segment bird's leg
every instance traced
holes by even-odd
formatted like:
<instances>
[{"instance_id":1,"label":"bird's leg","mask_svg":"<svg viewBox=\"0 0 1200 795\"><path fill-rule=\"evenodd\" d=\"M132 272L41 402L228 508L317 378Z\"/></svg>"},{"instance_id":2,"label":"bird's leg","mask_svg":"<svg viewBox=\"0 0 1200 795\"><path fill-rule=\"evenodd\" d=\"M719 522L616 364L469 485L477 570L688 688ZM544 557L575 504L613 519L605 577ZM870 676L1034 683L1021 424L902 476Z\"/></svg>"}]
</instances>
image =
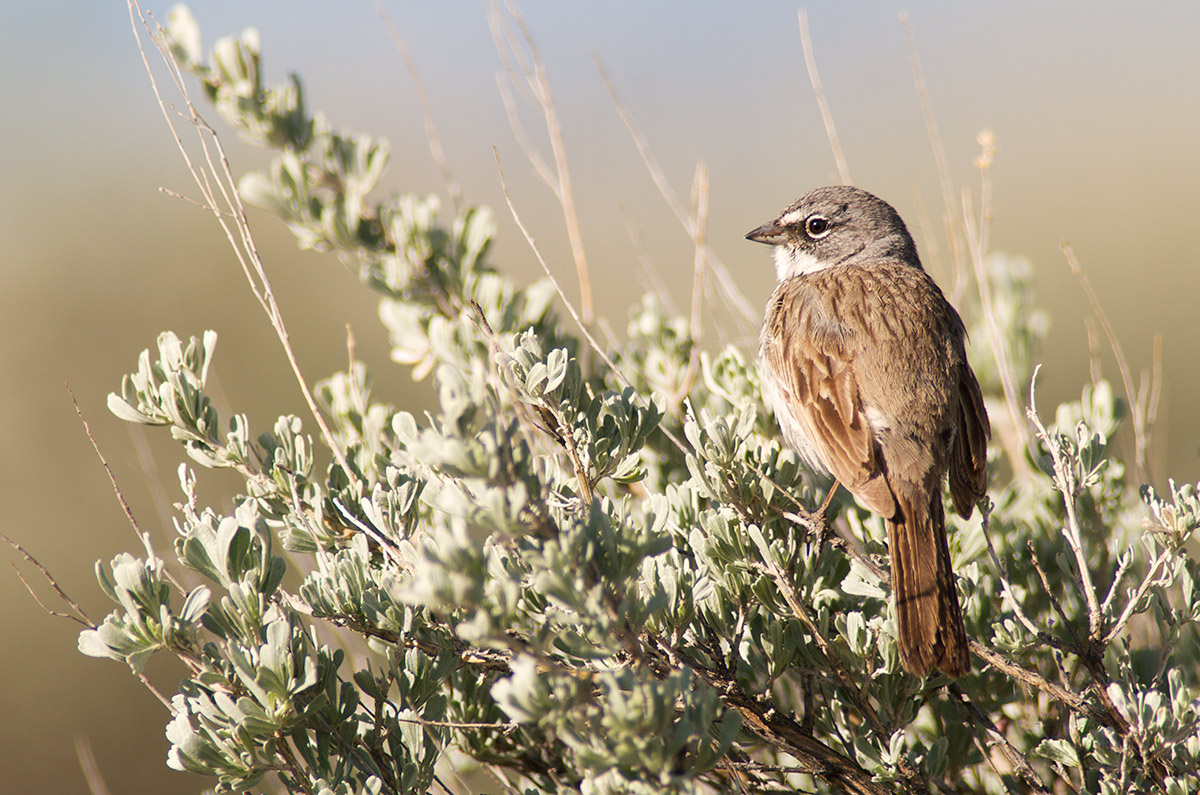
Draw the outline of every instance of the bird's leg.
<instances>
[{"instance_id":1,"label":"bird's leg","mask_svg":"<svg viewBox=\"0 0 1200 795\"><path fill-rule=\"evenodd\" d=\"M816 550L818 557L833 533L828 516L828 510L840 485L836 479L819 507L816 511L809 511L801 507L798 513L785 513L784 517L796 524L805 528L809 533L816 532L817 536ZM802 544L797 544L789 569L794 571L797 557L801 554Z\"/></svg>"},{"instance_id":2,"label":"bird's leg","mask_svg":"<svg viewBox=\"0 0 1200 795\"><path fill-rule=\"evenodd\" d=\"M822 549L828 541L832 532L831 524L829 520L828 513L832 501L840 486L840 484L835 478L833 483L815 515L819 517L820 529L818 540L818 550Z\"/></svg>"}]
</instances>

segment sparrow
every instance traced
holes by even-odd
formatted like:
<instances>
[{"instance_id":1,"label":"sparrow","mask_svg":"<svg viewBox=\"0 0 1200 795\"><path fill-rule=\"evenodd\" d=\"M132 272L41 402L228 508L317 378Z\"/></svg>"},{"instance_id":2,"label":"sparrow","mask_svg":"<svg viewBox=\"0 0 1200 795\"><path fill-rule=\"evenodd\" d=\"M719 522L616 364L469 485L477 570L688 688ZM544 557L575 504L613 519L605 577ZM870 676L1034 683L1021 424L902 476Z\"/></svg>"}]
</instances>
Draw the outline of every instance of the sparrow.
<instances>
[{"instance_id":1,"label":"sparrow","mask_svg":"<svg viewBox=\"0 0 1200 795\"><path fill-rule=\"evenodd\" d=\"M979 385L966 357L964 322L923 268L914 242L899 214L888 203L856 187L820 187L800 197L776 218L745 235L748 240L771 245L779 283L769 301L760 338L762 390L787 442L810 467L828 474L886 522L901 664L912 675L925 675L934 667L953 678L970 670L967 639L951 566L942 496L942 480L948 475L952 503L960 516L968 519L987 486L986 457L990 428Z\"/></svg>"}]
</instances>

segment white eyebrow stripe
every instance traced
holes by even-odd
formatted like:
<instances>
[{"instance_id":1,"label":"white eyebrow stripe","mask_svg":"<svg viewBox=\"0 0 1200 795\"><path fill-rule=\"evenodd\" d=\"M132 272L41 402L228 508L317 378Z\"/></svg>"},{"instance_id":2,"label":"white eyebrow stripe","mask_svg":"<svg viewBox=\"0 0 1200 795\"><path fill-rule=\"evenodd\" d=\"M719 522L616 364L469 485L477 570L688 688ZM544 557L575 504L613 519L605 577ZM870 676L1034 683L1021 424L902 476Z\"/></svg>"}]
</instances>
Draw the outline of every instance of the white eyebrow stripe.
<instances>
[{"instance_id":1,"label":"white eyebrow stripe","mask_svg":"<svg viewBox=\"0 0 1200 795\"><path fill-rule=\"evenodd\" d=\"M782 215L779 220L781 225L788 226L794 225L802 219L803 215L800 210L793 210Z\"/></svg>"}]
</instances>

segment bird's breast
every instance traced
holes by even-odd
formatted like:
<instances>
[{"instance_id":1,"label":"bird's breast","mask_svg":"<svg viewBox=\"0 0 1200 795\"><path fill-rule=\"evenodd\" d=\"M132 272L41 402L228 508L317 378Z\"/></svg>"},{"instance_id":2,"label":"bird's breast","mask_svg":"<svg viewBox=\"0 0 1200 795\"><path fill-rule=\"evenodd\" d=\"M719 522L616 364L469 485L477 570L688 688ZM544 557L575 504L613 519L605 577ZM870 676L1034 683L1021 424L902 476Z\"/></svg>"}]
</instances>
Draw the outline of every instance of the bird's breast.
<instances>
[{"instance_id":1,"label":"bird's breast","mask_svg":"<svg viewBox=\"0 0 1200 795\"><path fill-rule=\"evenodd\" d=\"M789 393L782 380L775 373L768 357L762 356L761 378L764 401L774 414L782 432L785 443L794 450L809 467L823 473L830 473L830 468L825 461L821 448L816 442L811 431L807 428L798 415L795 405L795 396Z\"/></svg>"}]
</instances>

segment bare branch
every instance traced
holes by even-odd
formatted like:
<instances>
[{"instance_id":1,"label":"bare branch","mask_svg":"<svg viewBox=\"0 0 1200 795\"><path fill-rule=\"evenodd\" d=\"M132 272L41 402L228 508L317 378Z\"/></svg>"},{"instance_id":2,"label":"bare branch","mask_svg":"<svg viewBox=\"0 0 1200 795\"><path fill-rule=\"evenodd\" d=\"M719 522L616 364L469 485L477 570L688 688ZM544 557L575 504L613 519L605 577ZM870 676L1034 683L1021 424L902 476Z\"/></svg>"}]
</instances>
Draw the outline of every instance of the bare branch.
<instances>
[{"instance_id":1,"label":"bare branch","mask_svg":"<svg viewBox=\"0 0 1200 795\"><path fill-rule=\"evenodd\" d=\"M759 568L771 578L796 617L804 626L831 668L836 679L849 694L856 707L870 725L877 736L886 737L887 733L876 712L856 682L852 679L828 641L822 634L806 608L802 604L793 586L770 554L770 549L760 545L759 550L762 560Z\"/></svg>"},{"instance_id":2,"label":"bare branch","mask_svg":"<svg viewBox=\"0 0 1200 795\"><path fill-rule=\"evenodd\" d=\"M1089 638L1094 641L1100 639L1101 625L1101 614L1089 567L1083 547L1081 528L1077 514L1077 485L1068 463L1063 458L1057 440L1052 437L1042 423L1036 409L1035 388L1039 366L1034 372L1030 387L1030 405L1026 414L1037 430L1037 435L1045 444L1053 463L1055 484L1063 497L1067 520L1063 533L1076 558L1077 580L1088 606L1089 626Z\"/></svg>"},{"instance_id":3,"label":"bare branch","mask_svg":"<svg viewBox=\"0 0 1200 795\"><path fill-rule=\"evenodd\" d=\"M674 648L670 651L695 671L698 676L717 691L727 708L737 711L742 717L743 729L770 744L783 748L800 763L842 792L864 795L882 795L893 790L875 780L853 760L837 752L808 733L789 715L747 692L732 678L718 674L686 650ZM659 654L665 654L667 647L660 642Z\"/></svg>"},{"instance_id":4,"label":"bare branch","mask_svg":"<svg viewBox=\"0 0 1200 795\"><path fill-rule=\"evenodd\" d=\"M0 538L40 571L59 598L73 610L76 615L54 611L44 604L14 564L13 569L34 600L49 614L58 617L64 617L74 621L86 627L93 629L97 626L77 603L66 594L46 567L42 564L14 540L0 532Z\"/></svg>"},{"instance_id":5,"label":"bare branch","mask_svg":"<svg viewBox=\"0 0 1200 795\"><path fill-rule=\"evenodd\" d=\"M1030 560L1038 576L1044 591L1049 599L1054 610L1060 617L1066 627L1074 634L1074 628L1070 620L1067 616L1057 596L1051 586L1047 575L1036 557L1036 548L1032 540L1027 540L1027 550L1030 556ZM1075 644L1079 644L1078 637Z\"/></svg>"},{"instance_id":6,"label":"bare branch","mask_svg":"<svg viewBox=\"0 0 1200 795\"><path fill-rule=\"evenodd\" d=\"M1026 669L976 640L970 640L970 651L984 662L992 666L998 671L1026 685L1038 689L1076 712L1086 715L1096 715L1095 710L1091 709L1083 697L1049 681L1036 672Z\"/></svg>"},{"instance_id":7,"label":"bare branch","mask_svg":"<svg viewBox=\"0 0 1200 795\"><path fill-rule=\"evenodd\" d=\"M1138 604L1153 585L1157 584L1162 585L1157 580L1160 571L1173 557L1168 549L1163 549L1154 559L1149 570L1143 579L1135 593L1131 596L1120 614L1102 640L1102 644L1111 643L1131 618ZM1116 577L1112 591L1116 591ZM1119 569L1118 574L1124 571Z\"/></svg>"},{"instance_id":8,"label":"bare branch","mask_svg":"<svg viewBox=\"0 0 1200 795\"><path fill-rule=\"evenodd\" d=\"M1040 638L1045 635L1032 621L1025 612L1021 604L1017 599L1008 576L1006 567L1000 561L988 532L990 521L990 511L983 509L981 527L987 548L998 578L1000 580L1003 592L1013 609L1014 613L1018 620L1031 635Z\"/></svg>"},{"instance_id":9,"label":"bare branch","mask_svg":"<svg viewBox=\"0 0 1200 795\"><path fill-rule=\"evenodd\" d=\"M117 499L131 526L141 542L148 556L155 557L149 534L141 529L121 491L114 475L97 442L68 382L66 387L78 417L84 428L86 434L108 477Z\"/></svg>"},{"instance_id":10,"label":"bare branch","mask_svg":"<svg viewBox=\"0 0 1200 795\"><path fill-rule=\"evenodd\" d=\"M1009 762L1031 788L1037 793L1049 793L1050 791L1026 759L1007 739L987 714L975 704L957 682L952 682L946 687L951 696L957 700L969 717L984 729L990 746L999 748Z\"/></svg>"}]
</instances>

